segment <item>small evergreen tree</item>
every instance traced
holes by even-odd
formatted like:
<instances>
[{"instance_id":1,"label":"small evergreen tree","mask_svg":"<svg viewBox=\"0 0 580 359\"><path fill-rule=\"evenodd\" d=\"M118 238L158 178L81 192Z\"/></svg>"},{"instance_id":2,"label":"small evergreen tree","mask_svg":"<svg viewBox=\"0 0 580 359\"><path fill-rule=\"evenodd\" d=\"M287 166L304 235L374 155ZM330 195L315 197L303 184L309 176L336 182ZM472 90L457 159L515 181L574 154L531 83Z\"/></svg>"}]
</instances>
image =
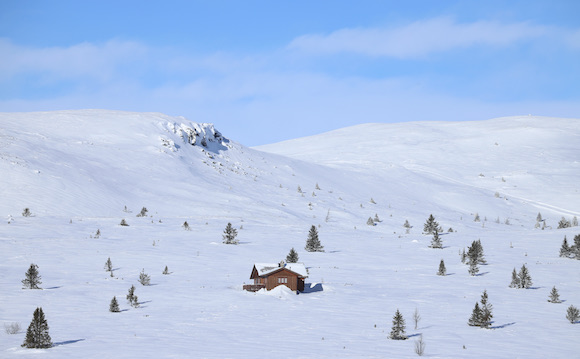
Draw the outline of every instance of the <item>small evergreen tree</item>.
<instances>
[{"instance_id":1,"label":"small evergreen tree","mask_svg":"<svg viewBox=\"0 0 580 359\"><path fill-rule=\"evenodd\" d=\"M286 262L289 263L297 263L299 259L299 258L298 254L293 247L290 251L286 258Z\"/></svg>"},{"instance_id":2,"label":"small evergreen tree","mask_svg":"<svg viewBox=\"0 0 580 359\"><path fill-rule=\"evenodd\" d=\"M113 268L113 267L110 257L109 257L106 262L104 267L107 272L111 272L112 274Z\"/></svg>"},{"instance_id":3,"label":"small evergreen tree","mask_svg":"<svg viewBox=\"0 0 580 359\"><path fill-rule=\"evenodd\" d=\"M580 260L580 234L576 235L575 234L574 240L573 238L574 243L570 248L570 257L573 258Z\"/></svg>"},{"instance_id":4,"label":"small evergreen tree","mask_svg":"<svg viewBox=\"0 0 580 359\"><path fill-rule=\"evenodd\" d=\"M554 286L551 291L549 297L548 302L555 303L561 303L561 300L560 300L558 291L555 286Z\"/></svg>"},{"instance_id":5,"label":"small evergreen tree","mask_svg":"<svg viewBox=\"0 0 580 359\"><path fill-rule=\"evenodd\" d=\"M580 313L579 309L572 305L570 305L567 310L567 313L566 318L573 324L579 320L580 318Z\"/></svg>"},{"instance_id":6,"label":"small evergreen tree","mask_svg":"<svg viewBox=\"0 0 580 359\"><path fill-rule=\"evenodd\" d=\"M533 283L531 277L527 268L524 263L521 268L518 274L519 280L520 280L520 284L519 288L523 288L527 289L531 287Z\"/></svg>"},{"instance_id":7,"label":"small evergreen tree","mask_svg":"<svg viewBox=\"0 0 580 359\"><path fill-rule=\"evenodd\" d=\"M163 272L161 273L164 275L168 275L171 273L168 271L168 267L166 265L165 268Z\"/></svg>"},{"instance_id":8,"label":"small evergreen tree","mask_svg":"<svg viewBox=\"0 0 580 359\"><path fill-rule=\"evenodd\" d=\"M52 347L52 343L51 338L49 334L49 327L48 325L41 307L37 307L33 314L33 318L27 330L26 336L24 341L22 347L39 349L48 348Z\"/></svg>"},{"instance_id":9,"label":"small evergreen tree","mask_svg":"<svg viewBox=\"0 0 580 359\"><path fill-rule=\"evenodd\" d=\"M491 320L493 317L492 311L493 307L488 301L488 296L486 290L484 290L484 291L481 298L481 304L480 308L481 312L480 317L480 322L481 320L480 326L484 328L489 328L491 325Z\"/></svg>"},{"instance_id":10,"label":"small evergreen tree","mask_svg":"<svg viewBox=\"0 0 580 359\"><path fill-rule=\"evenodd\" d=\"M486 262L484 258L483 248L481 244L481 241L478 239L477 241L473 241L471 246L468 247L467 255L468 259L468 263L474 262L478 264L485 264Z\"/></svg>"},{"instance_id":11,"label":"small evergreen tree","mask_svg":"<svg viewBox=\"0 0 580 359\"><path fill-rule=\"evenodd\" d=\"M468 321L468 325L471 326L481 326L481 310L477 301L471 315L471 316Z\"/></svg>"},{"instance_id":12,"label":"small evergreen tree","mask_svg":"<svg viewBox=\"0 0 580 359\"><path fill-rule=\"evenodd\" d=\"M571 223L564 217L562 217L560 221L559 220L557 229L567 228L571 227Z\"/></svg>"},{"instance_id":13,"label":"small evergreen tree","mask_svg":"<svg viewBox=\"0 0 580 359\"><path fill-rule=\"evenodd\" d=\"M129 290L128 289L128 293L126 296L127 301L130 305L134 305L133 304L135 300L135 296L136 297L134 293L136 288L135 287L133 284Z\"/></svg>"},{"instance_id":14,"label":"small evergreen tree","mask_svg":"<svg viewBox=\"0 0 580 359\"><path fill-rule=\"evenodd\" d=\"M435 231L435 232L431 241L431 243L430 247L432 248L441 249L443 248L442 241L439 235L438 236L438 231Z\"/></svg>"},{"instance_id":15,"label":"small evergreen tree","mask_svg":"<svg viewBox=\"0 0 580 359\"><path fill-rule=\"evenodd\" d=\"M375 226L375 223L371 217L369 217L366 223L367 225L371 226Z\"/></svg>"},{"instance_id":16,"label":"small evergreen tree","mask_svg":"<svg viewBox=\"0 0 580 359\"><path fill-rule=\"evenodd\" d=\"M568 244L566 236L564 236L564 239L562 245L560 249L560 257L568 257L570 256L572 252L571 249Z\"/></svg>"},{"instance_id":17,"label":"small evergreen tree","mask_svg":"<svg viewBox=\"0 0 580 359\"><path fill-rule=\"evenodd\" d=\"M437 275L444 276L446 275L446 269L443 258L441 259L438 270Z\"/></svg>"},{"instance_id":18,"label":"small evergreen tree","mask_svg":"<svg viewBox=\"0 0 580 359\"><path fill-rule=\"evenodd\" d=\"M413 316L414 325L414 329L417 330L418 324L420 321L421 317L419 313L417 308L416 307Z\"/></svg>"},{"instance_id":19,"label":"small evergreen tree","mask_svg":"<svg viewBox=\"0 0 580 359\"><path fill-rule=\"evenodd\" d=\"M121 226L129 226L125 219L122 219L120 223Z\"/></svg>"},{"instance_id":20,"label":"small evergreen tree","mask_svg":"<svg viewBox=\"0 0 580 359\"><path fill-rule=\"evenodd\" d=\"M309 231L309 232L306 243L305 250L309 252L324 252L323 246L322 246L318 236L317 228L313 225L312 225Z\"/></svg>"},{"instance_id":21,"label":"small evergreen tree","mask_svg":"<svg viewBox=\"0 0 580 359\"><path fill-rule=\"evenodd\" d=\"M298 184L297 191L299 193L303 193L303 192L300 186Z\"/></svg>"},{"instance_id":22,"label":"small evergreen tree","mask_svg":"<svg viewBox=\"0 0 580 359\"><path fill-rule=\"evenodd\" d=\"M100 238L101 234L101 232L99 228L96 232L96 233L94 237L96 239Z\"/></svg>"},{"instance_id":23,"label":"small evergreen tree","mask_svg":"<svg viewBox=\"0 0 580 359\"><path fill-rule=\"evenodd\" d=\"M424 223L424 228L423 232L426 234L433 234L437 231L438 232L443 232L443 230L439 225L432 214L430 214L430 215L425 224Z\"/></svg>"},{"instance_id":24,"label":"small evergreen tree","mask_svg":"<svg viewBox=\"0 0 580 359\"><path fill-rule=\"evenodd\" d=\"M136 215L136 217L144 217L146 216L148 211L146 207L142 207L142 208L139 214Z\"/></svg>"},{"instance_id":25,"label":"small evergreen tree","mask_svg":"<svg viewBox=\"0 0 580 359\"><path fill-rule=\"evenodd\" d=\"M223 243L228 244L232 244L236 245L239 243L236 239L237 234L237 230L228 222L222 236L223 238Z\"/></svg>"},{"instance_id":26,"label":"small evergreen tree","mask_svg":"<svg viewBox=\"0 0 580 359\"><path fill-rule=\"evenodd\" d=\"M185 221L182 226L185 229L183 230L189 231L191 230L190 226L187 221Z\"/></svg>"},{"instance_id":27,"label":"small evergreen tree","mask_svg":"<svg viewBox=\"0 0 580 359\"><path fill-rule=\"evenodd\" d=\"M31 264L29 268L25 274L25 279L21 281L24 286L24 288L33 289L42 289L38 286L43 283L41 281L41 277L38 270L38 266L35 264Z\"/></svg>"},{"instance_id":28,"label":"small evergreen tree","mask_svg":"<svg viewBox=\"0 0 580 359\"><path fill-rule=\"evenodd\" d=\"M374 219L373 217L373 221L378 223L382 221L380 220L378 214L375 214Z\"/></svg>"},{"instance_id":29,"label":"small evergreen tree","mask_svg":"<svg viewBox=\"0 0 580 359\"><path fill-rule=\"evenodd\" d=\"M476 213L474 218L474 222L480 222L480 217L478 213Z\"/></svg>"},{"instance_id":30,"label":"small evergreen tree","mask_svg":"<svg viewBox=\"0 0 580 359\"><path fill-rule=\"evenodd\" d=\"M539 222L542 221L542 216L540 212L539 212L536 219L538 223Z\"/></svg>"},{"instance_id":31,"label":"small evergreen tree","mask_svg":"<svg viewBox=\"0 0 580 359\"><path fill-rule=\"evenodd\" d=\"M481 306L477 301L473 310L471 316L468 321L468 325L473 326L478 326L484 328L489 328L491 325L491 320L493 317L492 311L493 307L488 301L488 295L485 289L481 297Z\"/></svg>"},{"instance_id":32,"label":"small evergreen tree","mask_svg":"<svg viewBox=\"0 0 580 359\"><path fill-rule=\"evenodd\" d=\"M477 262L469 260L468 263L469 267L468 269L468 273L472 276L476 276L479 271L479 266L478 268Z\"/></svg>"},{"instance_id":33,"label":"small evergreen tree","mask_svg":"<svg viewBox=\"0 0 580 359\"><path fill-rule=\"evenodd\" d=\"M461 254L461 261L462 263L466 263L467 255L464 247L463 250Z\"/></svg>"},{"instance_id":34,"label":"small evergreen tree","mask_svg":"<svg viewBox=\"0 0 580 359\"><path fill-rule=\"evenodd\" d=\"M405 223L403 225L404 228L408 229L412 228L412 227L407 219L406 221L405 219Z\"/></svg>"},{"instance_id":35,"label":"small evergreen tree","mask_svg":"<svg viewBox=\"0 0 580 359\"><path fill-rule=\"evenodd\" d=\"M32 214L29 208L25 208L22 213L22 216L27 217L33 216L32 215Z\"/></svg>"},{"instance_id":36,"label":"small evergreen tree","mask_svg":"<svg viewBox=\"0 0 580 359\"><path fill-rule=\"evenodd\" d=\"M120 312L119 304L118 303L116 299L116 296L114 296L110 303L109 310L111 312L115 313Z\"/></svg>"},{"instance_id":37,"label":"small evergreen tree","mask_svg":"<svg viewBox=\"0 0 580 359\"><path fill-rule=\"evenodd\" d=\"M572 222L572 226L578 226L578 218L575 216L574 215Z\"/></svg>"},{"instance_id":38,"label":"small evergreen tree","mask_svg":"<svg viewBox=\"0 0 580 359\"><path fill-rule=\"evenodd\" d=\"M520 288L520 279L517 273L515 268L514 268L512 273L512 277L511 282L509 286L511 288Z\"/></svg>"},{"instance_id":39,"label":"small evergreen tree","mask_svg":"<svg viewBox=\"0 0 580 359\"><path fill-rule=\"evenodd\" d=\"M404 340L408 339L408 338L405 333L405 321L402 315L398 309L397 310L392 321L392 329L389 338L395 340Z\"/></svg>"},{"instance_id":40,"label":"small evergreen tree","mask_svg":"<svg viewBox=\"0 0 580 359\"><path fill-rule=\"evenodd\" d=\"M150 276L145 273L144 270L144 268L140 274L139 279L139 284L140 282L143 286L147 286L150 285Z\"/></svg>"}]
</instances>

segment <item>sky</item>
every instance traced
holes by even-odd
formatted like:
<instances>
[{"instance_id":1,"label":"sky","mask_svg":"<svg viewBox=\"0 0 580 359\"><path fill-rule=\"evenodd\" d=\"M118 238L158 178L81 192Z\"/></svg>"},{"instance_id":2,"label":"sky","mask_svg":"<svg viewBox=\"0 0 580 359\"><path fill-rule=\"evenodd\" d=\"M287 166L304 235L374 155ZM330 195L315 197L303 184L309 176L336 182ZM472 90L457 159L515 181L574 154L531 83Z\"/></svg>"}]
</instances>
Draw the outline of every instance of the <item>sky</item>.
<instances>
[{"instance_id":1,"label":"sky","mask_svg":"<svg viewBox=\"0 0 580 359\"><path fill-rule=\"evenodd\" d=\"M128 111L159 112L202 123L209 122L230 139L251 147L302 137L363 123L394 123L410 121L470 121L526 114L580 119L580 2L575 0L479 1L321 1L131 1L56 1L0 0L0 112L21 112L97 108Z\"/></svg>"}]
</instances>

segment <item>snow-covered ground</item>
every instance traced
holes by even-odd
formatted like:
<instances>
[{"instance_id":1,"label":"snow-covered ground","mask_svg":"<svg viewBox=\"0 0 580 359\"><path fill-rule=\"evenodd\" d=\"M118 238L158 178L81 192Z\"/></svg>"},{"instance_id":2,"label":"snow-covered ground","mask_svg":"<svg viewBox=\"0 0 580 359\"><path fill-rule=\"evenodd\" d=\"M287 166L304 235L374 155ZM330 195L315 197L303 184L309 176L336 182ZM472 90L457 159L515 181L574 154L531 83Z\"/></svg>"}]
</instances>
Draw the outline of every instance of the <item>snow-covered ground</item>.
<instances>
[{"instance_id":1,"label":"snow-covered ground","mask_svg":"<svg viewBox=\"0 0 580 359\"><path fill-rule=\"evenodd\" d=\"M413 344L421 334L426 344L425 356L436 358L577 358L580 324L570 324L565 317L568 305L580 306L580 261L557 256L565 234L570 243L580 228L556 229L559 219L580 217L580 120L524 116L476 122L369 124L251 149L235 142L235 134L220 134L213 126L158 114L88 110L0 115L0 324L21 323L19 334L0 333L0 357L111 358L271 358L397 358L416 357ZM297 295L281 287L267 293L242 291L255 262L280 262L293 246L308 269L307 292ZM44 351L20 348L36 306L43 307L55 347ZM493 330L468 327L467 319L485 289L493 306ZM488 264L480 267L480 275L471 277L458 252L480 238ZM431 237L421 233L429 213L446 229L452 227L455 232L442 234L444 249L429 249ZM406 320L409 341L387 340L395 310L399 309ZM527 265L534 283L531 289L509 289L512 269ZM22 289L21 281L31 262L39 265L43 290ZM325 253L307 253L304 248L310 226L316 224ZM229 221L238 229L239 246L222 244L222 232ZM124 299L131 285L135 285L141 308L132 308ZM564 303L553 304L546 301L554 285ZM152 286L141 286L137 281L142 270L151 276ZM107 311L113 295L120 301L122 313ZM436 276L440 260L444 258L448 276ZM114 265L114 278L103 269L108 256ZM535 228L538 211L545 218L546 229ZM412 318L416 308L422 317L416 330ZM365 224L375 214L381 220L375 227ZM147 217L136 217L142 207L148 207ZM402 226L407 219L413 227L408 234ZM34 216L20 215L27 206ZM192 231L181 228L186 220ZM478 212L482 222L472 221ZM125 218L129 226L118 225ZM162 275L165 265L171 273Z\"/></svg>"}]
</instances>

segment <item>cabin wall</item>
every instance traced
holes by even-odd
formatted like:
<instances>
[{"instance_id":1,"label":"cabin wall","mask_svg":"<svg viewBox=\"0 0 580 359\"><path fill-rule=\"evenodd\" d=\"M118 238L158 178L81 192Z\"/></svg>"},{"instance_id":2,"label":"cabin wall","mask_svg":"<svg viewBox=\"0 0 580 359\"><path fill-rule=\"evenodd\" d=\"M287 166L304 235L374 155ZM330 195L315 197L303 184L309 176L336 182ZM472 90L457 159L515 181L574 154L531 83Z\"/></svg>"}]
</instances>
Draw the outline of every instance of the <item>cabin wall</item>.
<instances>
[{"instance_id":1,"label":"cabin wall","mask_svg":"<svg viewBox=\"0 0 580 359\"><path fill-rule=\"evenodd\" d=\"M299 281L296 275L289 271L284 269L284 270L277 272L272 274L266 278L266 290L270 290L280 285L285 285L294 291L298 290L298 283ZM286 283L280 283L279 278L286 278Z\"/></svg>"}]
</instances>

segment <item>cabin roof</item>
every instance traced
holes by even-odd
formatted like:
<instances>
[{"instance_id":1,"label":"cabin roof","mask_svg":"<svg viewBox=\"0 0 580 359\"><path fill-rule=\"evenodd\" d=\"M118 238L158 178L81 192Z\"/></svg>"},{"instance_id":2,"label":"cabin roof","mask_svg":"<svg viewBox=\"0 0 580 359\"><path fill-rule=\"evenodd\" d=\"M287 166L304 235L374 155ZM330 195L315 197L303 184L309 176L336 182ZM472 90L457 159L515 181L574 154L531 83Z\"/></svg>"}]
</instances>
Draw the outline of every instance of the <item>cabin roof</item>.
<instances>
[{"instance_id":1,"label":"cabin roof","mask_svg":"<svg viewBox=\"0 0 580 359\"><path fill-rule=\"evenodd\" d=\"M254 267L260 277L267 276L279 270L286 269L297 274L300 277L304 277L304 278L308 277L308 273L304 263L286 263L282 266L277 263L255 263Z\"/></svg>"}]
</instances>

